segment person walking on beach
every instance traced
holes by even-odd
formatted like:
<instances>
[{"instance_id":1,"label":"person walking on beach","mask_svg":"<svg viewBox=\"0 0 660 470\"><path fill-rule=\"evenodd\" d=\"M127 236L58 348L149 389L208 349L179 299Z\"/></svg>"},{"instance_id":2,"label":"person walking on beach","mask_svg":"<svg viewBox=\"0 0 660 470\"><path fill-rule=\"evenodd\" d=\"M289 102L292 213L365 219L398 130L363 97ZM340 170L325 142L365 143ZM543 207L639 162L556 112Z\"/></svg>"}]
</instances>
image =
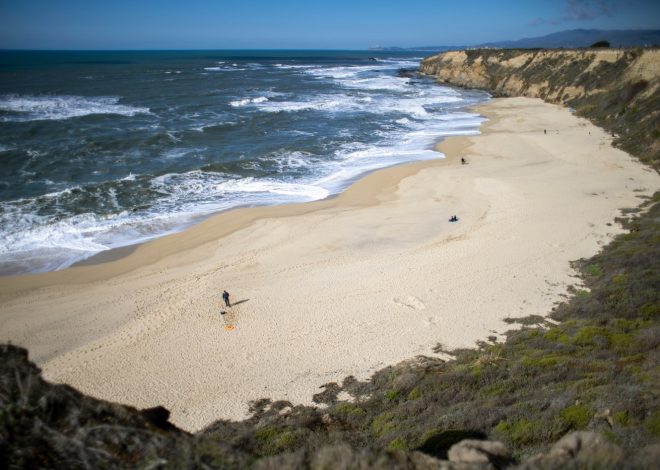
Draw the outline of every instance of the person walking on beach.
<instances>
[{"instance_id":1,"label":"person walking on beach","mask_svg":"<svg viewBox=\"0 0 660 470\"><path fill-rule=\"evenodd\" d=\"M223 299L226 307L231 307L229 297L229 293L225 290L224 289L222 296Z\"/></svg>"}]
</instances>

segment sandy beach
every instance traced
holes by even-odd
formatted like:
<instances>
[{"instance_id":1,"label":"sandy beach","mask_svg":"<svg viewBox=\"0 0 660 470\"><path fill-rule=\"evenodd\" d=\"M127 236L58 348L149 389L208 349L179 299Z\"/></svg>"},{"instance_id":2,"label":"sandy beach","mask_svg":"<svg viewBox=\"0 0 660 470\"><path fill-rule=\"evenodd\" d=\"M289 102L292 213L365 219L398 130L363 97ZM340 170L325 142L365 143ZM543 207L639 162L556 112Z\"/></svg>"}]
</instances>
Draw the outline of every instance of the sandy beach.
<instances>
[{"instance_id":1,"label":"sandy beach","mask_svg":"<svg viewBox=\"0 0 660 470\"><path fill-rule=\"evenodd\" d=\"M527 98L502 98L476 109L490 120L482 126L482 136L449 138L438 147L448 158L397 166L369 174L337 197L307 204L241 209L220 214L185 231L144 244L119 259L37 275L0 278L0 341L26 346L48 380L69 384L95 397L142 407L162 405L171 410L174 424L194 432L220 418L239 419L246 416L249 401L267 397L308 404L321 385L353 375L363 380L379 368L419 355L431 355L438 342L446 348L467 347L510 328L503 318L547 314L576 281L569 261L593 255L621 229L614 221L622 208L637 206L660 186L660 175L612 146L610 135L562 107ZM220 293L228 289L235 306L224 310ZM455 213L458 224L447 221Z\"/></svg>"}]
</instances>

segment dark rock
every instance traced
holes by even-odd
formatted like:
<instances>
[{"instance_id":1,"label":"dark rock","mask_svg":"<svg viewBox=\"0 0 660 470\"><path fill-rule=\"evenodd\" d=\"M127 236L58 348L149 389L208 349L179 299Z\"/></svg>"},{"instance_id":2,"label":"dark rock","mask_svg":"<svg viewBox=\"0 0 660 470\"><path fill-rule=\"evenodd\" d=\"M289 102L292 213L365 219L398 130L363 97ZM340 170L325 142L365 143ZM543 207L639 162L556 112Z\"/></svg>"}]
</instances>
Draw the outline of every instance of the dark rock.
<instances>
[{"instance_id":1,"label":"dark rock","mask_svg":"<svg viewBox=\"0 0 660 470\"><path fill-rule=\"evenodd\" d=\"M169 422L170 411L161 405L156 407L141 410L142 415L148 422L157 427L164 430L173 430L177 429L173 424Z\"/></svg>"},{"instance_id":2,"label":"dark rock","mask_svg":"<svg viewBox=\"0 0 660 470\"><path fill-rule=\"evenodd\" d=\"M324 391L314 395L312 399L314 403L321 404L331 404L337 402L337 396L341 391L341 387L336 383L328 383L321 386L320 388L324 389Z\"/></svg>"},{"instance_id":3,"label":"dark rock","mask_svg":"<svg viewBox=\"0 0 660 470\"><path fill-rule=\"evenodd\" d=\"M448 452L454 445L466 440L485 439L486 435L479 431L448 430L448 431L440 432L429 437L417 450L426 454L442 459L446 459L448 456Z\"/></svg>"},{"instance_id":4,"label":"dark rock","mask_svg":"<svg viewBox=\"0 0 660 470\"><path fill-rule=\"evenodd\" d=\"M419 74L417 69L405 69L403 68L398 70L397 75L398 77L405 78L416 78L420 75Z\"/></svg>"}]
</instances>

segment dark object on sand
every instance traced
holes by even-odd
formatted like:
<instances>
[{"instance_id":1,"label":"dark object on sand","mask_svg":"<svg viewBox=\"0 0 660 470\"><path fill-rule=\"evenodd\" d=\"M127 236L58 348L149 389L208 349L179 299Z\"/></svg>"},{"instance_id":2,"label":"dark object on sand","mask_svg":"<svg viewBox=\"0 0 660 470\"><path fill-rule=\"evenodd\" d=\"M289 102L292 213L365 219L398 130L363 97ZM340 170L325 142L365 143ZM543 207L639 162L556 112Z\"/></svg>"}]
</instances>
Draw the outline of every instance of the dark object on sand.
<instances>
[{"instance_id":1,"label":"dark object on sand","mask_svg":"<svg viewBox=\"0 0 660 470\"><path fill-rule=\"evenodd\" d=\"M222 296L223 299L226 307L231 307L229 297L229 293L225 290L224 289Z\"/></svg>"},{"instance_id":2,"label":"dark object on sand","mask_svg":"<svg viewBox=\"0 0 660 470\"><path fill-rule=\"evenodd\" d=\"M453 215L449 220L449 222L457 222L459 220L457 216L455 215Z\"/></svg>"},{"instance_id":3,"label":"dark object on sand","mask_svg":"<svg viewBox=\"0 0 660 470\"><path fill-rule=\"evenodd\" d=\"M467 162L464 157L461 157L461 162L463 165L467 164Z\"/></svg>"}]
</instances>

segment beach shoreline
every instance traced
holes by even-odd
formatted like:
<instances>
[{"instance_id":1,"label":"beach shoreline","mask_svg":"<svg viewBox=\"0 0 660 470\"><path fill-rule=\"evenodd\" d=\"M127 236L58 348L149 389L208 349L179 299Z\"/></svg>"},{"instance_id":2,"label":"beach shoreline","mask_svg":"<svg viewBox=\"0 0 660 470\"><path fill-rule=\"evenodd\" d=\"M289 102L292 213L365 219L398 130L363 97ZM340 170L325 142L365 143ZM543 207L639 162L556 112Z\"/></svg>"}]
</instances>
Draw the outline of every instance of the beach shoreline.
<instances>
[{"instance_id":1,"label":"beach shoreline","mask_svg":"<svg viewBox=\"0 0 660 470\"><path fill-rule=\"evenodd\" d=\"M78 262L73 263L70 267L75 267L101 264L121 259L129 255L140 246L161 237L156 237L149 240L109 249L95 254ZM322 199L313 201L283 204L269 204L250 206L238 206L223 210L200 218L200 220L176 232L184 232L193 226L203 222L208 219L216 217L222 214L247 209L276 207L279 206L296 206L300 204L311 204L323 201L331 200L341 196L343 192L333 193ZM366 171L352 179L347 186L346 190L372 173L381 171L390 168L427 162L438 162L435 160L419 160L417 161L409 161L381 168ZM443 153L440 149L445 137L433 147L436 152ZM438 157L438 161L443 161L446 157L444 154Z\"/></svg>"},{"instance_id":2,"label":"beach shoreline","mask_svg":"<svg viewBox=\"0 0 660 470\"><path fill-rule=\"evenodd\" d=\"M136 246L128 255L99 264L89 264L54 272L0 279L0 340L26 346L49 380L71 384L91 396L143 407L163 405L172 411L172 422L193 432L218 419L239 419L246 416L248 401L266 397L308 404L321 385L352 375L363 380L377 369L419 355L430 355L437 342L448 348L470 346L491 336L499 336L509 327L504 318L547 314L575 282L569 261L590 256L622 229L613 223L621 208L636 206L658 187L660 177L620 150L612 148L610 135L565 109L531 98L499 98L476 108L487 117L480 136L448 137L437 146L447 158L409 163L370 172L338 196L309 203L239 209L218 214L186 230ZM237 305L221 316L220 293L227 288ZM456 213L460 223L450 224L447 219Z\"/></svg>"}]
</instances>

